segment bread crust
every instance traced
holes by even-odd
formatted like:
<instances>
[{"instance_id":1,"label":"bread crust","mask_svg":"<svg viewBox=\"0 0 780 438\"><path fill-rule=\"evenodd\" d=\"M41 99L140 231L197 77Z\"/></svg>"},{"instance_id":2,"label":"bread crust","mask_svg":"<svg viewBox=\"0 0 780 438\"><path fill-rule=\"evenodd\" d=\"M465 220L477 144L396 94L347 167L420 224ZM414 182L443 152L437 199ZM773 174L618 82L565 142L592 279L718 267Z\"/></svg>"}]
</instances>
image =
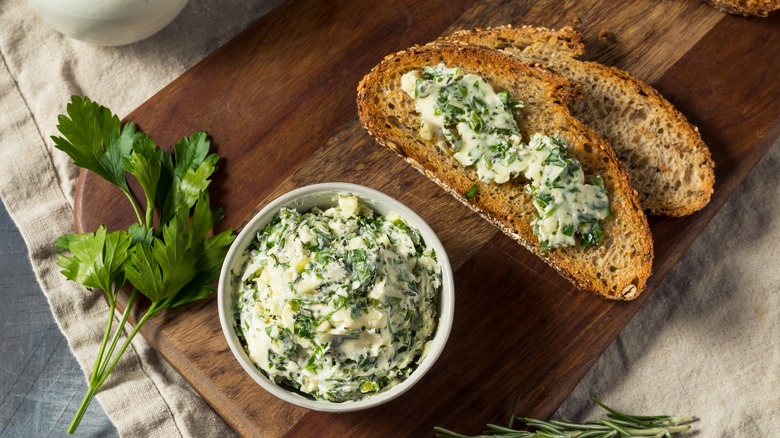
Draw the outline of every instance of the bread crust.
<instances>
[{"instance_id":1,"label":"bread crust","mask_svg":"<svg viewBox=\"0 0 780 438\"><path fill-rule=\"evenodd\" d=\"M558 29L551 29L543 27L524 26L516 27L509 24L502 26L483 28L476 28L472 30L459 30L442 39L446 41L464 42L473 44L482 41L492 41L491 48L500 50L512 47L518 50L536 49L541 45L552 53L558 55L562 54L574 58L583 54L585 49L581 34L569 25Z\"/></svg>"},{"instance_id":2,"label":"bread crust","mask_svg":"<svg viewBox=\"0 0 780 438\"><path fill-rule=\"evenodd\" d=\"M365 76L358 86L358 112L362 124L379 143L393 150L414 167L466 205L540 257L580 289L611 299L633 299L643 290L652 270L653 244L647 221L630 186L626 175L609 145L589 128L571 116L566 103L580 93L580 86L541 66L523 63L503 53L477 46L447 42L437 42L424 46L418 46L388 56ZM579 246L556 248L541 255L538 239L534 236L531 223L536 213L531 197L523 190L524 182L515 180L504 184L480 183L477 197L467 200L464 194L478 180L475 169L462 167L449 151L442 150L433 142L425 142L419 138L420 119L415 110L414 101L401 90L401 76L408 71L440 63L482 76L497 90L508 90L512 99L522 100L526 106L518 112L518 127L526 141L535 131L550 134L559 132L566 138L572 155L580 161L588 176L601 175L607 188L613 214L604 221L605 239L599 247L583 248Z\"/></svg>"},{"instance_id":3,"label":"bread crust","mask_svg":"<svg viewBox=\"0 0 780 438\"><path fill-rule=\"evenodd\" d=\"M571 80L580 81L583 86L582 100L571 101L570 108L574 116L590 126L610 143L625 166L642 207L653 214L676 217L692 214L708 204L714 187L714 165L709 152L698 131L677 109L652 87L622 70L597 63L580 61L574 58L583 53L582 38L571 26L556 30L542 28L502 26L493 28L457 32L443 39L464 43L475 44L502 51L523 61L542 63Z\"/></svg>"},{"instance_id":4,"label":"bread crust","mask_svg":"<svg viewBox=\"0 0 780 438\"><path fill-rule=\"evenodd\" d=\"M780 0L704 0L705 2L718 9L727 13L737 15L766 17L769 13L780 10Z\"/></svg>"}]
</instances>

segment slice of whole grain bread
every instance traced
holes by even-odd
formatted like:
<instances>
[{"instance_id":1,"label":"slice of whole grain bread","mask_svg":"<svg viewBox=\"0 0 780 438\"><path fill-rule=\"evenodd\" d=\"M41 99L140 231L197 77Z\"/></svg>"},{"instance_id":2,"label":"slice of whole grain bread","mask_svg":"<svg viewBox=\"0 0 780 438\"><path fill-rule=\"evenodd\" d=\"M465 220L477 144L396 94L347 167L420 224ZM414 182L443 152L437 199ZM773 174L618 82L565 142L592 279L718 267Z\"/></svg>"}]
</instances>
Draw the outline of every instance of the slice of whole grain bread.
<instances>
[{"instance_id":1,"label":"slice of whole grain bread","mask_svg":"<svg viewBox=\"0 0 780 438\"><path fill-rule=\"evenodd\" d=\"M709 4L716 8L728 13L737 15L766 17L769 13L780 10L780 0L704 0Z\"/></svg>"},{"instance_id":2,"label":"slice of whole grain bread","mask_svg":"<svg viewBox=\"0 0 780 438\"><path fill-rule=\"evenodd\" d=\"M583 53L580 35L570 27L554 30L540 28L503 26L494 28L458 32L444 39L454 41L480 45L505 52L523 61L541 63L569 79L582 83L582 97L569 102L571 113L609 142L624 165L643 208L654 214L677 217L690 214L704 207L710 200L714 182L714 167L709 151L696 128L652 87L621 70L594 62L579 61L573 57Z\"/></svg>"},{"instance_id":3,"label":"slice of whole grain bread","mask_svg":"<svg viewBox=\"0 0 780 438\"><path fill-rule=\"evenodd\" d=\"M538 255L581 289L612 299L633 299L642 291L651 272L653 253L653 243L646 219L628 182L628 178L608 144L589 128L570 115L566 105L568 100L579 92L579 86L544 67L528 65L508 55L482 47L442 42L413 48L388 56L365 76L359 84L357 101L360 120L367 130L378 142L391 149L462 202L493 223L524 246ZM412 70L440 63L482 76L496 90L508 91L511 99L524 101L525 106L516 113L519 130L526 140L536 131L551 135L558 132L566 139L571 155L580 161L588 179L601 174L608 192L612 214L603 221L605 238L600 246L584 248L580 246L560 247L541 254L539 241L533 232L531 223L537 214L531 196L524 189L525 181L516 179L503 184L478 182L478 195L468 200L464 194L479 180L473 167L464 168L455 158L449 148L441 148L433 141L423 141L419 134L421 119L416 111L415 102L401 88L401 76Z\"/></svg>"}]
</instances>

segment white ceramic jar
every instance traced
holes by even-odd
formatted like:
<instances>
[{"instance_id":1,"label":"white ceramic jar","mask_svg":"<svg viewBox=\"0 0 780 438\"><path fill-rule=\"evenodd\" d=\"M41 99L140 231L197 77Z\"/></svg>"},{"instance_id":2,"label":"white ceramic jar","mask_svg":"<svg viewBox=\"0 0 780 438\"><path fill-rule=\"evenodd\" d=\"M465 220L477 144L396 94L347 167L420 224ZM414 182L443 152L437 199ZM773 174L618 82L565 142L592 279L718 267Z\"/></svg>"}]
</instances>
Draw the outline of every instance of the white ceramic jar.
<instances>
[{"instance_id":1,"label":"white ceramic jar","mask_svg":"<svg viewBox=\"0 0 780 438\"><path fill-rule=\"evenodd\" d=\"M114 46L134 43L155 34L169 24L179 14L186 4L188 0L28 0L31 7L50 25L56 30L69 37L92 44L108 46Z\"/></svg>"}]
</instances>

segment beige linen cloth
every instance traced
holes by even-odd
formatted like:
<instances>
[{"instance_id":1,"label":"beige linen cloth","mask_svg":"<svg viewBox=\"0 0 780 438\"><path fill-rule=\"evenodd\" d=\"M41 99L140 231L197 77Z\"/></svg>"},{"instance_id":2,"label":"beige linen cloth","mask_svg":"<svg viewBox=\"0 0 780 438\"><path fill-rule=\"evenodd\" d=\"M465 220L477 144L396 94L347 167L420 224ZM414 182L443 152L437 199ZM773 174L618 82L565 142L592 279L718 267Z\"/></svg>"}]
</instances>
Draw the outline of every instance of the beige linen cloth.
<instances>
[{"instance_id":1,"label":"beige linen cloth","mask_svg":"<svg viewBox=\"0 0 780 438\"><path fill-rule=\"evenodd\" d=\"M66 38L48 27L23 0L2 0L0 6L0 155L0 196L26 242L34 271L47 297L53 314L82 368L91 372L109 308L100 294L90 294L60 275L53 252L53 242L59 235L72 231L74 183L78 173L64 154L54 149L50 136L56 133L57 115L63 112L71 95L85 95L110 108L121 117L127 114L193 65L278 4L281 0L240 1L224 0L191 0L174 22L150 39L124 47L97 47ZM230 436L234 433L140 335L127 350L114 373L123 379L110 379L96 397L123 437Z\"/></svg>"},{"instance_id":2,"label":"beige linen cloth","mask_svg":"<svg viewBox=\"0 0 780 438\"><path fill-rule=\"evenodd\" d=\"M603 415L589 400L592 394L623 410L638 413L672 413L696 415L702 419L695 425L703 437L780 436L780 290L780 145L775 145L620 335L555 415L583 420ZM100 294L88 294L60 275L52 251L55 238L72 230L72 203L76 171L63 154L53 149L49 137L56 132L56 116L63 112L71 94L86 95L124 116L281 0L254 2L192 0L172 24L149 40L119 48L95 47L65 38L49 28L22 0L5 0L0 3L0 147L0 195L25 240L35 272L58 323L82 367L90 369L101 336L107 307ZM229 436L233 432L142 338L138 336L116 371L123 378L110 381L96 397L123 436ZM484 422L502 422L497 417Z\"/></svg>"}]
</instances>

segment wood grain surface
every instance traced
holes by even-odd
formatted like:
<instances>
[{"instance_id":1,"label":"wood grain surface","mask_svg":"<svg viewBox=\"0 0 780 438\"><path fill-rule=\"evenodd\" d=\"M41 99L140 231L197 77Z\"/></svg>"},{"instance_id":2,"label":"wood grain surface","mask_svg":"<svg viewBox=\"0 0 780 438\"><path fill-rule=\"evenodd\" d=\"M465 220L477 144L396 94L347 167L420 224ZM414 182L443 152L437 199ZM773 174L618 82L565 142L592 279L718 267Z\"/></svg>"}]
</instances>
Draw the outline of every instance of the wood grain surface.
<instances>
[{"instance_id":1,"label":"wood grain surface","mask_svg":"<svg viewBox=\"0 0 780 438\"><path fill-rule=\"evenodd\" d=\"M363 412L335 415L310 411L279 401L253 383L234 360L221 333L215 299L163 314L147 323L142 333L231 426L245 436L425 436L437 425L475 434L487 422L504 422L514 411L526 416L547 417L553 413L780 134L780 19L731 18L695 0L643 0L616 4L606 1L467 1L323 2L303 0L281 5L127 116L160 143L168 145L195 130L207 130L222 157L212 199L225 207L227 218L220 226L238 228L271 199L291 189L316 182L345 181L367 185L393 196L420 214L439 235L453 264L456 284L455 324L447 347L432 371L410 392L386 405ZM537 258L505 236L374 141L361 128L356 118L355 93L358 80L387 54L429 41L456 29L499 25L510 23L553 27L574 24L585 34L586 58L617 66L653 84L699 128L716 161L716 188L710 205L694 215L678 219L649 217L655 241L655 265L647 290L635 302L611 302L579 292ZM133 215L114 190L90 172L79 178L74 221L77 230L93 230L102 222L113 228L124 226Z\"/></svg>"}]
</instances>

